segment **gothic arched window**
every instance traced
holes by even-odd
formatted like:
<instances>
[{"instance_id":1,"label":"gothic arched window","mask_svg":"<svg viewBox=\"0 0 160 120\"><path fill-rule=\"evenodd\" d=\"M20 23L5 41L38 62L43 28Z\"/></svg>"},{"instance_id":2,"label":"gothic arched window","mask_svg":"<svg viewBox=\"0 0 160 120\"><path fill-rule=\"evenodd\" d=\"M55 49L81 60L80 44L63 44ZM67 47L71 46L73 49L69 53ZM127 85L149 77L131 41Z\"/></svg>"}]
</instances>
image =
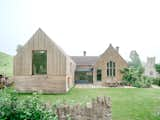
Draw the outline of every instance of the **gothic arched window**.
<instances>
[{"instance_id":1,"label":"gothic arched window","mask_svg":"<svg viewBox=\"0 0 160 120\"><path fill-rule=\"evenodd\" d=\"M116 72L115 71L115 66L116 68L115 62L111 61L107 62L107 77L114 77Z\"/></svg>"}]
</instances>

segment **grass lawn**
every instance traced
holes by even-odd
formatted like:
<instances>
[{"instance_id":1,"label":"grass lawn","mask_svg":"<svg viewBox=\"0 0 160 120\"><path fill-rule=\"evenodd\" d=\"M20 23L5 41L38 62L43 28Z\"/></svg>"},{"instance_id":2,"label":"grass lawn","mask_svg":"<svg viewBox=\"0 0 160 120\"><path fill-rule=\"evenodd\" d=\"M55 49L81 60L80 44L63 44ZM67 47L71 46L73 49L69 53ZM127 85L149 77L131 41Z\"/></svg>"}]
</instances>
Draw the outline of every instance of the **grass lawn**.
<instances>
[{"instance_id":1,"label":"grass lawn","mask_svg":"<svg viewBox=\"0 0 160 120\"><path fill-rule=\"evenodd\" d=\"M113 120L160 120L160 114L158 118L157 114L158 110L160 113L160 91L159 89L135 88L134 89L128 88L99 88L95 89L87 88L73 88L71 91L66 94L50 95L40 95L40 98L45 101L55 103L60 103L64 101L71 104L75 104L78 103L83 104L87 102L91 101L91 99L96 97L97 96L110 96L112 101L112 115ZM30 95L27 94L20 94L20 98L24 99L22 98Z\"/></svg>"},{"instance_id":2,"label":"grass lawn","mask_svg":"<svg viewBox=\"0 0 160 120\"><path fill-rule=\"evenodd\" d=\"M8 76L13 76L13 57L9 55L2 52L0 52L0 74L4 74Z\"/></svg>"}]
</instances>

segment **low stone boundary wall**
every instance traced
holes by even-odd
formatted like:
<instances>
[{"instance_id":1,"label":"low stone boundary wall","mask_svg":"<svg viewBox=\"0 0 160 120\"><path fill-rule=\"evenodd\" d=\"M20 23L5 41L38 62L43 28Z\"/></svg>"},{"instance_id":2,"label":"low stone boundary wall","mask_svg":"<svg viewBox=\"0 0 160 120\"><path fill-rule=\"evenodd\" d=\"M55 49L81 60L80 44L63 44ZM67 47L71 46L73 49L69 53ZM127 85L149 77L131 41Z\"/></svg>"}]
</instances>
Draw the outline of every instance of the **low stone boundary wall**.
<instances>
[{"instance_id":1,"label":"low stone boundary wall","mask_svg":"<svg viewBox=\"0 0 160 120\"><path fill-rule=\"evenodd\" d=\"M98 97L95 99L93 99L91 103L87 103L85 106L75 105L74 106L64 105L59 106L57 109L58 120L112 120L111 103L111 101L109 97Z\"/></svg>"}]
</instances>

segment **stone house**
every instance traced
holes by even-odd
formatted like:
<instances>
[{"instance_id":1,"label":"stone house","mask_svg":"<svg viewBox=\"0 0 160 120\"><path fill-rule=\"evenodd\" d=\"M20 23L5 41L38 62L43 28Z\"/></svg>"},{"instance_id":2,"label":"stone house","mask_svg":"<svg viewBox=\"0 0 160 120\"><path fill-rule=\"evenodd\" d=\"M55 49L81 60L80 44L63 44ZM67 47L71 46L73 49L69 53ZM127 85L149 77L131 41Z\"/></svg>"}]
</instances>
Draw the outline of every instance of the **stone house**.
<instances>
[{"instance_id":1,"label":"stone house","mask_svg":"<svg viewBox=\"0 0 160 120\"><path fill-rule=\"evenodd\" d=\"M121 74L120 70L128 66L127 62L120 56L119 51L119 47L114 48L111 44L110 44L106 51L102 54L99 56L86 56L86 52L85 51L83 56L72 56L72 58L76 63L75 79L76 83L92 83L97 85L98 84L107 86L111 85L117 85L115 84L121 82L122 78L122 74Z\"/></svg>"},{"instance_id":2,"label":"stone house","mask_svg":"<svg viewBox=\"0 0 160 120\"><path fill-rule=\"evenodd\" d=\"M24 92L32 92L37 91L47 93L66 93L69 89L73 87L74 83L90 83L95 84L108 85L111 83L116 83L121 81L122 77L120 70L128 66L126 61L122 58L118 52L119 48L114 48L111 44L105 52L99 56L87 56L85 51L83 56L69 56L54 42L40 29L30 38L26 44L18 49L17 53L14 57L14 75L15 87L17 91Z\"/></svg>"}]
</instances>

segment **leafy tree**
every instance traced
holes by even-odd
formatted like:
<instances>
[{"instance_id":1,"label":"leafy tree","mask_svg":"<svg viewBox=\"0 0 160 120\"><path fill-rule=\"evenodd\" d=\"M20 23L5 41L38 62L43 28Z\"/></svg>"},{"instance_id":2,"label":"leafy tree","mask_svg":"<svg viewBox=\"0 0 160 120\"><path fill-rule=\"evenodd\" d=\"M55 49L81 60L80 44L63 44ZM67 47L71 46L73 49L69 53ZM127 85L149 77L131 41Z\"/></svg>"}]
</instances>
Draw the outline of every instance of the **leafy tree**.
<instances>
[{"instance_id":1,"label":"leafy tree","mask_svg":"<svg viewBox=\"0 0 160 120\"><path fill-rule=\"evenodd\" d=\"M18 46L17 44L17 48L16 51L19 52L23 47L23 46L19 44Z\"/></svg>"},{"instance_id":2,"label":"leafy tree","mask_svg":"<svg viewBox=\"0 0 160 120\"><path fill-rule=\"evenodd\" d=\"M160 64L155 64L155 68L158 73L160 74Z\"/></svg>"},{"instance_id":3,"label":"leafy tree","mask_svg":"<svg viewBox=\"0 0 160 120\"><path fill-rule=\"evenodd\" d=\"M141 61L137 52L134 50L135 51L131 51L130 56L131 61L129 62L129 66L131 66L137 68L141 68L142 66Z\"/></svg>"},{"instance_id":4,"label":"leafy tree","mask_svg":"<svg viewBox=\"0 0 160 120\"><path fill-rule=\"evenodd\" d=\"M132 67L128 68L123 68L125 69L121 70L121 73L123 73L123 78L122 78L124 81L126 85L132 85L136 80L139 75L140 77L140 75L136 69Z\"/></svg>"}]
</instances>

